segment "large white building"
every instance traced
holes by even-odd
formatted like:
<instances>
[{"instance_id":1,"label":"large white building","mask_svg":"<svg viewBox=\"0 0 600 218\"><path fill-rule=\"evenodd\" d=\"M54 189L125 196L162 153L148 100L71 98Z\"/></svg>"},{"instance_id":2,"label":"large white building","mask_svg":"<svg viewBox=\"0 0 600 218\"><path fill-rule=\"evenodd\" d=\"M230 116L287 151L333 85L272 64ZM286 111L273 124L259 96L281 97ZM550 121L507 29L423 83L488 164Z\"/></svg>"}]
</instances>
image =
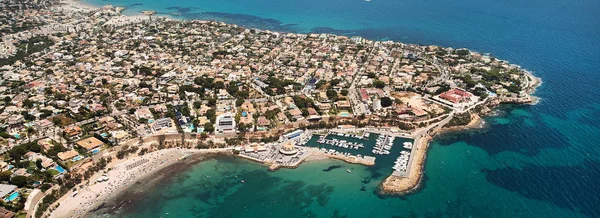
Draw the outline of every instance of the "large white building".
<instances>
[{"instance_id":1,"label":"large white building","mask_svg":"<svg viewBox=\"0 0 600 218\"><path fill-rule=\"evenodd\" d=\"M231 132L235 132L236 125L235 122L234 117L229 113L225 113L218 116L217 115L215 128L217 132L224 133Z\"/></svg>"}]
</instances>

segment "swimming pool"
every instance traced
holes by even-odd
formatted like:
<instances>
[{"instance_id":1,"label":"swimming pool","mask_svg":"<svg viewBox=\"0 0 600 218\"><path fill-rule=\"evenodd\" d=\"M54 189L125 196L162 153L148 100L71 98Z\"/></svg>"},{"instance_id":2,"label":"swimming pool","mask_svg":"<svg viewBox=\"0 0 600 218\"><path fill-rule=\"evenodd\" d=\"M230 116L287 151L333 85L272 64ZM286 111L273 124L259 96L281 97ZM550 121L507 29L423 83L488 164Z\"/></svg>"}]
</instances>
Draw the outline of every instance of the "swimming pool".
<instances>
[{"instance_id":1,"label":"swimming pool","mask_svg":"<svg viewBox=\"0 0 600 218\"><path fill-rule=\"evenodd\" d=\"M19 193L17 192L13 192L9 197L5 198L5 201L14 201L19 195Z\"/></svg>"},{"instance_id":2,"label":"swimming pool","mask_svg":"<svg viewBox=\"0 0 600 218\"><path fill-rule=\"evenodd\" d=\"M103 137L105 138L109 135L107 133L106 133L99 134Z\"/></svg>"},{"instance_id":3,"label":"swimming pool","mask_svg":"<svg viewBox=\"0 0 600 218\"><path fill-rule=\"evenodd\" d=\"M93 151L92 149L92 154L95 154L99 152L101 150L99 149L94 149Z\"/></svg>"},{"instance_id":4,"label":"swimming pool","mask_svg":"<svg viewBox=\"0 0 600 218\"><path fill-rule=\"evenodd\" d=\"M75 157L71 160L73 161L77 161L82 159L83 157L79 155Z\"/></svg>"},{"instance_id":5,"label":"swimming pool","mask_svg":"<svg viewBox=\"0 0 600 218\"><path fill-rule=\"evenodd\" d=\"M346 117L350 116L349 112L347 112L343 111L345 112L340 112L340 116L345 117Z\"/></svg>"},{"instance_id":6,"label":"swimming pool","mask_svg":"<svg viewBox=\"0 0 600 218\"><path fill-rule=\"evenodd\" d=\"M66 170L60 166L58 164L55 168L58 172L62 174L62 173L66 172Z\"/></svg>"},{"instance_id":7,"label":"swimming pool","mask_svg":"<svg viewBox=\"0 0 600 218\"><path fill-rule=\"evenodd\" d=\"M17 134L12 135L17 139L20 139L20 134L17 133Z\"/></svg>"}]
</instances>

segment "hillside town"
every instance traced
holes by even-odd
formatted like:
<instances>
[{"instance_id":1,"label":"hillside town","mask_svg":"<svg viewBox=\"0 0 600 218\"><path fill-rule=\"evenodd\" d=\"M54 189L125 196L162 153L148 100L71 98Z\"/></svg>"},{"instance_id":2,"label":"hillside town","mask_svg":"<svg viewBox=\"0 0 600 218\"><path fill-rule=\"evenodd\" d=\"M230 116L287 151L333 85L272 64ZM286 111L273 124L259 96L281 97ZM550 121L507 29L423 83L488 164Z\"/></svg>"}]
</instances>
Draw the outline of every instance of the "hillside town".
<instances>
[{"instance_id":1,"label":"hillside town","mask_svg":"<svg viewBox=\"0 0 600 218\"><path fill-rule=\"evenodd\" d=\"M26 215L36 217L48 216L46 209L68 191L88 180L112 161L163 149L169 140L181 139L178 145L197 149L246 147L242 152L251 153L268 144L287 143L280 146L282 153L295 149L281 136L299 129L367 128L375 127L414 136L431 133L432 127L467 125L479 114L501 103L530 103L535 101L531 93L539 81L523 69L489 55L461 49L416 45L390 41L374 41L358 37L309 33L305 34L273 32L266 30L251 29L215 21L189 20L174 20L155 16L150 13L130 17L119 14L122 9L110 6L98 8L80 6L73 3L48 0L8 0L0 2L0 151L4 157L0 160L0 211L5 218ZM143 147L150 137L159 138L158 143ZM273 148L271 158L280 150Z\"/></svg>"}]
</instances>

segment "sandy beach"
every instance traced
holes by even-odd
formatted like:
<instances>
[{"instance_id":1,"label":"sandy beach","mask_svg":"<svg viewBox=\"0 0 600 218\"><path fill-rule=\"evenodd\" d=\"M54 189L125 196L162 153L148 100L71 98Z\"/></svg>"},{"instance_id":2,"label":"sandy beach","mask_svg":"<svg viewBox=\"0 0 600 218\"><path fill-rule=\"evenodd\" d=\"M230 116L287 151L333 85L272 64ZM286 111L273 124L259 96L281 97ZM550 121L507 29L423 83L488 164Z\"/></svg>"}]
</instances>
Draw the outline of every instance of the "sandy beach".
<instances>
[{"instance_id":1,"label":"sandy beach","mask_svg":"<svg viewBox=\"0 0 600 218\"><path fill-rule=\"evenodd\" d=\"M75 0L62 0L59 5L55 6L56 9L62 11L82 12L93 11L103 9L106 11L112 11L115 16L113 16L102 25L107 26L113 26L118 27L131 24L142 22L151 19L150 16L141 13L134 15L122 15L121 12L127 8L121 7L115 7L108 5L103 7L99 7ZM168 17L160 16L166 19L170 19ZM158 16L153 15L154 19Z\"/></svg>"},{"instance_id":2,"label":"sandy beach","mask_svg":"<svg viewBox=\"0 0 600 218\"><path fill-rule=\"evenodd\" d=\"M75 0L62 0L59 5L55 6L57 9L65 11L76 11L83 12L95 10L99 9L100 8Z\"/></svg>"},{"instance_id":3,"label":"sandy beach","mask_svg":"<svg viewBox=\"0 0 600 218\"><path fill-rule=\"evenodd\" d=\"M110 164L103 173L96 173L89 181L88 185L78 186L78 193L73 197L73 191L69 192L59 200L60 204L51 214L50 217L55 217L59 218L66 217L84 217L86 213L98 207L110 199L113 198L131 185L141 180L145 177L150 176L160 170L176 163L181 162L180 158L186 156L194 159L203 154L229 153L229 151L222 149L213 149L205 150L172 148L149 153L142 156L137 156L118 162L114 162ZM101 182L97 182L97 179L103 177L103 174L108 177L108 181Z\"/></svg>"}]
</instances>

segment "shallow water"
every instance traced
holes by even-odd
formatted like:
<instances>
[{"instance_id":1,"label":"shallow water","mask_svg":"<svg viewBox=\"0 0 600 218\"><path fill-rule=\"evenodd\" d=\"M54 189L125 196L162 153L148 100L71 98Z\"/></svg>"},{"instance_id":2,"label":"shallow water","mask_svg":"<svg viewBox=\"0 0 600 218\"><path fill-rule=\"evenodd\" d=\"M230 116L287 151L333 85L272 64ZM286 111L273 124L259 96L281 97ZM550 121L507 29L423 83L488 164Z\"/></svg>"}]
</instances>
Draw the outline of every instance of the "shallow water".
<instances>
[{"instance_id":1,"label":"shallow water","mask_svg":"<svg viewBox=\"0 0 600 218\"><path fill-rule=\"evenodd\" d=\"M489 128L446 135L435 139L428 154L424 183L419 192L401 198L377 196L374 192L384 175L377 170L332 160L316 161L304 164L297 169L268 172L264 166L242 160L221 158L201 163L167 183L148 191L147 198L114 216L133 217L402 217L587 217L600 217L600 193L600 147L600 71L600 2L592 0L565 1L561 0L532 1L499 0L373 0L369 2L358 0L180 0L173 1L85 0L90 3L100 5L130 6L126 14L145 9L152 9L164 14L178 13L180 18L215 19L250 27L293 32L326 32L362 36L372 39L390 39L410 43L463 47L492 54L530 70L544 82L537 92L542 101L536 106L506 106L501 108L501 116L485 118ZM326 171L322 170L337 165L342 167ZM347 174L345 168L355 168ZM241 185L240 177L247 181Z\"/></svg>"}]
</instances>

